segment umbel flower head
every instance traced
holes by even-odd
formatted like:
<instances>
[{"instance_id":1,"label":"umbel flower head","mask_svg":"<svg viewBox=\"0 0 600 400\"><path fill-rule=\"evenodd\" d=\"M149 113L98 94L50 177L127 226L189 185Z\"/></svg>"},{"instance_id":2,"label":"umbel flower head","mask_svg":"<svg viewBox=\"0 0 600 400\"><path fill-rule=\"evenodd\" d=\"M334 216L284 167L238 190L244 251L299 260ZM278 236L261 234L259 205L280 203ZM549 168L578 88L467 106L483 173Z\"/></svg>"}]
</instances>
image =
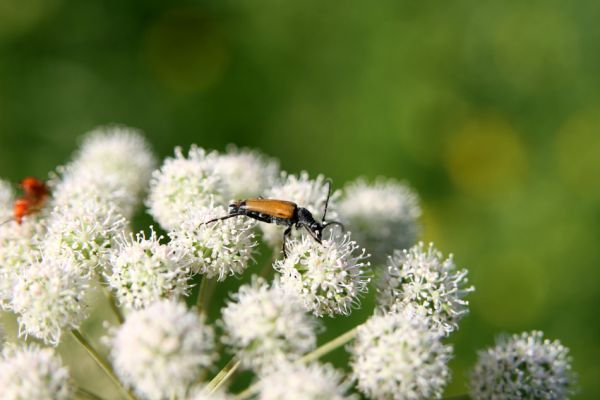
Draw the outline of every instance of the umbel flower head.
<instances>
[{"instance_id":1,"label":"umbel flower head","mask_svg":"<svg viewBox=\"0 0 600 400\"><path fill-rule=\"evenodd\" d=\"M459 320L468 313L468 302L463 298L474 289L467 286L467 270L458 270L451 255L445 259L442 254L431 243L426 249L423 243L419 243L408 250L397 251L389 258L389 262L386 272L380 282L378 289L378 305L385 311L408 306L421 308L423 313L429 316L432 326L449 333L457 329Z\"/></svg>"},{"instance_id":2,"label":"umbel flower head","mask_svg":"<svg viewBox=\"0 0 600 400\"><path fill-rule=\"evenodd\" d=\"M146 203L150 215L166 230L171 230L176 228L187 219L187 210L196 210L202 208L209 207L213 204L224 204L226 200L227 188L220 175L216 173L216 164L219 155L215 152L208 153L203 149L192 145L186 158L183 154L181 148L175 148L175 157L166 159L160 169L153 172L150 184L149 194Z\"/></svg>"},{"instance_id":3,"label":"umbel flower head","mask_svg":"<svg viewBox=\"0 0 600 400\"><path fill-rule=\"evenodd\" d=\"M377 262L384 262L386 256L396 249L406 249L415 243L419 230L418 219L421 214L418 197L414 191L406 185L392 179L386 180L380 179L371 184L367 183L364 179L358 179L344 187L344 196L339 205L340 216L361 246L365 246Z\"/></svg>"},{"instance_id":4,"label":"umbel flower head","mask_svg":"<svg viewBox=\"0 0 600 400\"><path fill-rule=\"evenodd\" d=\"M227 200L236 199L243 199L263 195L266 189L272 186L275 182L279 173L279 163L275 160L267 157L257 151L246 149L237 149L234 145L229 145L226 153L219 155L216 159L215 169L217 174L221 177L227 192Z\"/></svg>"},{"instance_id":5,"label":"umbel flower head","mask_svg":"<svg viewBox=\"0 0 600 400\"><path fill-rule=\"evenodd\" d=\"M55 207L48 219L47 233L41 245L43 253L48 257L71 265L84 275L89 274L99 268L106 268L108 264L110 249L114 246L116 238L122 235L127 227L127 222L112 204L99 197L91 196L81 200L78 208L67 208Z\"/></svg>"},{"instance_id":6,"label":"umbel flower head","mask_svg":"<svg viewBox=\"0 0 600 400\"><path fill-rule=\"evenodd\" d=\"M83 142L70 167L71 174L79 175L87 181L86 186L95 186L116 192L123 191L126 195L121 198L120 211L129 218L135 206L137 206L148 184L152 172L156 164L156 159L147 141L137 129L116 125L97 128L85 136Z\"/></svg>"},{"instance_id":7,"label":"umbel flower head","mask_svg":"<svg viewBox=\"0 0 600 400\"><path fill-rule=\"evenodd\" d=\"M470 379L470 394L473 399L478 400L488 399L495 400L545 399L556 400L566 399L574 393L575 379L571 369L571 360L568 354L568 349L561 344L558 340L552 341L543 338L543 333L539 331L533 331L507 337L501 337L496 341L496 346L479 352L479 358Z\"/></svg>"},{"instance_id":8,"label":"umbel flower head","mask_svg":"<svg viewBox=\"0 0 600 400\"><path fill-rule=\"evenodd\" d=\"M377 399L412 400L434 398L440 398L444 387L450 378L450 371L447 364L451 356L452 348L442 343L443 332L430 329L428 320L402 312L393 312L370 317L364 324L359 326L354 344L351 348L351 362L354 376L358 382L358 389L370 398Z\"/></svg>"},{"instance_id":9,"label":"umbel flower head","mask_svg":"<svg viewBox=\"0 0 600 400\"><path fill-rule=\"evenodd\" d=\"M111 252L110 263L112 267L110 274L106 274L106 279L111 289L115 292L117 300L126 307L136 309L144 308L154 302L163 298L170 298L175 299L188 293L189 287L187 280L190 274L188 262L169 244L160 244L161 237L157 237L152 227L150 237L146 238L143 232L136 234L135 238L131 235L123 237L119 242L118 248Z\"/></svg>"},{"instance_id":10,"label":"umbel flower head","mask_svg":"<svg viewBox=\"0 0 600 400\"><path fill-rule=\"evenodd\" d=\"M333 400L351 400L358 398L354 395L348 394L352 382L344 378L343 374L328 364L323 365L316 363L308 365L296 363L280 362L273 367L268 373L261 377L259 384L259 394L258 399L263 400L318 400L322 399Z\"/></svg>"},{"instance_id":11,"label":"umbel flower head","mask_svg":"<svg viewBox=\"0 0 600 400\"><path fill-rule=\"evenodd\" d=\"M4 180L0 179L0 224L4 221L9 220L12 216L12 210L14 198L14 192L10 183Z\"/></svg>"},{"instance_id":12,"label":"umbel flower head","mask_svg":"<svg viewBox=\"0 0 600 400\"><path fill-rule=\"evenodd\" d=\"M178 251L185 254L191 266L193 272L204 274L209 278L217 277L218 280L223 280L228 276L242 273L247 267L251 259L256 245L255 234L252 229L255 223L252 219L236 217L207 224L203 224L208 221L226 215L225 209L221 207L207 208L190 209L184 222L178 227L169 233L171 240L170 245Z\"/></svg>"},{"instance_id":13,"label":"umbel flower head","mask_svg":"<svg viewBox=\"0 0 600 400\"><path fill-rule=\"evenodd\" d=\"M369 281L366 271L369 265L364 249L359 250L358 245L351 239L349 233L342 236L331 236L320 244L310 237L306 235L299 240L289 240L288 245L288 256L284 259L277 260L274 265L275 270L281 274L281 283L283 288L299 295L306 309L313 312L317 316L342 314L347 315L351 312L352 308L358 304L360 295L367 290L367 285Z\"/></svg>"},{"instance_id":14,"label":"umbel flower head","mask_svg":"<svg viewBox=\"0 0 600 400\"><path fill-rule=\"evenodd\" d=\"M322 220L324 210L325 202L327 198L329 186L326 179L323 175L319 175L314 179L310 179L307 172L302 172L299 176L282 174L281 182L266 191L265 198L288 200L294 202L299 206L308 209L317 221ZM263 234L263 239L273 248L278 252L282 247L283 228L274 224L259 224ZM336 191L331 194L328 205L327 218L328 221L337 220L338 215L336 210L338 205L336 203L340 193ZM293 230L291 234L295 237L300 237L299 233Z\"/></svg>"},{"instance_id":15,"label":"umbel flower head","mask_svg":"<svg viewBox=\"0 0 600 400\"><path fill-rule=\"evenodd\" d=\"M162 300L151 305L146 309L135 311L128 315L123 325L118 328L111 339L111 354L116 372L124 383L134 388L141 397L150 399L181 398L186 394L191 384L197 380L202 369L211 365L214 360L214 334L212 328L204 323L203 318L193 311L188 311L184 304L168 300Z\"/></svg>"},{"instance_id":16,"label":"umbel flower head","mask_svg":"<svg viewBox=\"0 0 600 400\"><path fill-rule=\"evenodd\" d=\"M44 231L44 227L39 218L35 217L31 218L25 217L20 225L15 220L10 220L0 226L0 307L6 310L10 310L15 284L20 275L33 264L37 262L41 256L39 249L39 241Z\"/></svg>"},{"instance_id":17,"label":"umbel flower head","mask_svg":"<svg viewBox=\"0 0 600 400\"><path fill-rule=\"evenodd\" d=\"M19 336L31 335L42 340L47 344L56 346L60 340L62 331L77 328L87 315L87 309L85 301L85 292L89 286L87 278L83 276L67 262L45 257L22 271L15 285L11 306L13 311L18 314Z\"/></svg>"},{"instance_id":18,"label":"umbel flower head","mask_svg":"<svg viewBox=\"0 0 600 400\"><path fill-rule=\"evenodd\" d=\"M30 346L21 348L8 348L4 350L0 362L0 379L1 397L5 400L20 400L29 399L52 400L63 400L72 399L74 394L69 382L69 374L67 368L63 365L59 356L51 349L42 349L36 346Z\"/></svg>"},{"instance_id":19,"label":"umbel flower head","mask_svg":"<svg viewBox=\"0 0 600 400\"><path fill-rule=\"evenodd\" d=\"M224 343L234 349L245 365L259 370L269 366L277 359L285 359L292 360L297 359L301 355L315 348L316 344L316 321L307 314L300 300L296 295L284 291L276 280L270 286L261 278L254 278L250 285L242 285L222 311L222 320L225 334L222 338Z\"/></svg>"}]
</instances>

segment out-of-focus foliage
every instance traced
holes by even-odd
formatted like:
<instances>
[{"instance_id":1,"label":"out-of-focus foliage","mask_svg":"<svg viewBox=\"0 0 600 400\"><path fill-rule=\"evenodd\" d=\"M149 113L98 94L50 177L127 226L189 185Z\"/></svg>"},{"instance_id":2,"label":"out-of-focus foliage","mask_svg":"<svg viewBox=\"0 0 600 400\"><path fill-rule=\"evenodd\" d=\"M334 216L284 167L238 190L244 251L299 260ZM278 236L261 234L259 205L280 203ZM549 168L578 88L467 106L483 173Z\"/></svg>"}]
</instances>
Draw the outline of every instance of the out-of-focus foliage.
<instances>
[{"instance_id":1,"label":"out-of-focus foliage","mask_svg":"<svg viewBox=\"0 0 600 400\"><path fill-rule=\"evenodd\" d=\"M371 179L381 175L409 181L423 200L424 240L434 240L443 252L454 252L457 264L468 268L476 291L470 298L472 310L453 339L457 352L450 394L465 392L466 370L474 365L477 349L491 345L496 332L539 329L571 348L582 387L581 398L600 397L600 321L596 312L600 299L600 76L600 2L594 1L469 2L351 1L344 2L218 1L149 1L1 0L0 5L0 176L15 181L26 175L44 176L76 149L76 137L98 125L117 122L143 129L162 157L171 154L175 145L197 144L223 150L228 143L255 147L281 160L282 169L329 175L337 187L361 174ZM347 327L337 325L326 331L332 337Z\"/></svg>"}]
</instances>

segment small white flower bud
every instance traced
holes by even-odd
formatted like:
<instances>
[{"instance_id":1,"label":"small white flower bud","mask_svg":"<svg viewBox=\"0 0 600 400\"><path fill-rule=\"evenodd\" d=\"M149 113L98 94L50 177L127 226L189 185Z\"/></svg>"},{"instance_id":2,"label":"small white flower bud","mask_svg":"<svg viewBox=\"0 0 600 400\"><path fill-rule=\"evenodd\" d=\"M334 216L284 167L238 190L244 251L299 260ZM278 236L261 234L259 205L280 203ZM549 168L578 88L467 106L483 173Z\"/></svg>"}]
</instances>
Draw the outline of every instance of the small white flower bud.
<instances>
[{"instance_id":1,"label":"small white flower bud","mask_svg":"<svg viewBox=\"0 0 600 400\"><path fill-rule=\"evenodd\" d=\"M152 229L150 237L146 238L143 232L137 233L134 239L132 235L121 239L117 248L111 252L110 263L112 267L110 274L105 274L108 284L115 292L117 300L126 307L136 309L144 308L154 302L163 298L176 299L188 293L189 287L187 280L190 274L190 269L187 261L169 244L161 244L160 239Z\"/></svg>"},{"instance_id":2,"label":"small white flower bud","mask_svg":"<svg viewBox=\"0 0 600 400\"><path fill-rule=\"evenodd\" d=\"M474 287L467 287L467 269L458 270L451 255L446 259L431 243L426 249L423 243L419 243L408 250L396 251L389 259L389 265L378 286L378 296L377 300L379 307L387 311L397 308L403 308L409 306L422 309L421 313L429 316L433 329L440 329L448 334L458 329L458 323L462 317L468 313L468 302L463 298L469 293L473 291Z\"/></svg>"},{"instance_id":3,"label":"small white flower bud","mask_svg":"<svg viewBox=\"0 0 600 400\"><path fill-rule=\"evenodd\" d=\"M315 330L317 323L312 317L307 314L302 304L295 294L287 293L280 287L278 282L274 281L270 288L264 279L254 277L251 285L242 285L232 298L222 310L222 320L225 333L222 339L225 344L233 348L245 366L259 370L270 366L275 360L282 359L293 360L316 347L316 337Z\"/></svg>"},{"instance_id":4,"label":"small white flower bud","mask_svg":"<svg viewBox=\"0 0 600 400\"><path fill-rule=\"evenodd\" d=\"M13 311L18 314L19 336L26 336L30 334L42 340L47 344L55 346L60 342L62 330L77 329L86 316L87 307L84 300L85 292L89 287L88 280L67 262L63 262L45 257L45 258L21 272L16 282L11 306Z\"/></svg>"},{"instance_id":5,"label":"small white flower bud","mask_svg":"<svg viewBox=\"0 0 600 400\"><path fill-rule=\"evenodd\" d=\"M185 222L169 233L172 247L186 254L193 272L197 272L205 275L209 278L217 277L218 280L223 280L228 276L242 273L247 267L252 257L254 249L257 245L253 228L255 222L249 218L237 217L205 224L209 220L227 215L223 207L190 209L186 214Z\"/></svg>"},{"instance_id":6,"label":"small white flower bud","mask_svg":"<svg viewBox=\"0 0 600 400\"><path fill-rule=\"evenodd\" d=\"M278 260L274 263L274 267L281 275L281 283L283 288L299 295L303 302L305 307L319 317L326 315L332 316L339 314L348 315L354 306L358 305L360 295L367 290L369 279L366 275L366 270L369 266L364 249L360 251L357 244L351 240L349 233L338 237L331 236L320 243L316 242L312 237L304 236L299 240L289 240L288 245L288 258Z\"/></svg>"},{"instance_id":7,"label":"small white flower bud","mask_svg":"<svg viewBox=\"0 0 600 400\"><path fill-rule=\"evenodd\" d=\"M264 195L265 191L275 183L279 173L279 164L275 159L268 158L259 152L247 149L238 150L235 146L228 146L227 153L217 156L215 167L216 172L220 175L225 185L228 196L226 200L239 199L244 199Z\"/></svg>"},{"instance_id":8,"label":"small white flower bud","mask_svg":"<svg viewBox=\"0 0 600 400\"><path fill-rule=\"evenodd\" d=\"M382 315L374 315L359 327L355 341L351 347L351 363L355 377L358 382L358 389L371 399L417 400L441 397L444 387L450 378L450 371L447 364L451 356L452 347L442 344L443 333L439 331L432 331L429 327L428 321L415 315L410 316L404 313L396 312Z\"/></svg>"},{"instance_id":9,"label":"small white flower bud","mask_svg":"<svg viewBox=\"0 0 600 400\"><path fill-rule=\"evenodd\" d=\"M73 390L69 383L69 374L67 369L63 364L59 356L51 349L41 349L35 346L20 348L8 348L4 350L0 363L0 379L1 397L5 400L21 400L28 399L51 400L65 400L74 398Z\"/></svg>"},{"instance_id":10,"label":"small white flower bud","mask_svg":"<svg viewBox=\"0 0 600 400\"><path fill-rule=\"evenodd\" d=\"M395 249L404 249L413 245L419 232L418 219L421 214L418 197L411 188L392 179L388 180L379 179L374 184L369 184L363 179L358 179L344 187L344 196L339 205L340 217L360 245L365 247L370 251L377 262L384 262L386 257Z\"/></svg>"},{"instance_id":11,"label":"small white flower bud","mask_svg":"<svg viewBox=\"0 0 600 400\"><path fill-rule=\"evenodd\" d=\"M355 400L358 396L348 393L352 385L350 381L344 378L343 374L328 364L323 365L316 363L308 365L286 362L282 362L277 365L259 380L259 400L319 400L323 399L334 400Z\"/></svg>"},{"instance_id":12,"label":"small white flower bud","mask_svg":"<svg viewBox=\"0 0 600 400\"><path fill-rule=\"evenodd\" d=\"M202 369L211 366L215 358L214 349L214 334L212 329L197 312L187 310L184 304L168 300L162 300L151 305L145 309L132 312L109 340L111 344L111 354L116 372L124 383L134 388L141 397L153 400L184 397L192 383L196 381Z\"/></svg>"},{"instance_id":13,"label":"small white flower bud","mask_svg":"<svg viewBox=\"0 0 600 400\"><path fill-rule=\"evenodd\" d=\"M212 204L222 204L226 201L225 196L227 191L225 184L215 170L216 162L218 156L216 152L208 153L203 149L193 145L189 150L187 159L180 148L175 148L175 157L166 159L160 169L153 172L150 184L149 194L146 203L148 211L165 230L177 229L186 219L187 210L209 207Z\"/></svg>"},{"instance_id":14,"label":"small white flower bud","mask_svg":"<svg viewBox=\"0 0 600 400\"><path fill-rule=\"evenodd\" d=\"M571 359L568 354L569 350L561 344L558 340L552 341L543 338L543 333L539 331L521 333L517 335L500 337L496 342L496 346L479 352L479 359L472 373L470 383L470 395L475 400L489 399L494 400L544 399L560 400L567 399L575 393L575 378L571 368Z\"/></svg>"}]
</instances>

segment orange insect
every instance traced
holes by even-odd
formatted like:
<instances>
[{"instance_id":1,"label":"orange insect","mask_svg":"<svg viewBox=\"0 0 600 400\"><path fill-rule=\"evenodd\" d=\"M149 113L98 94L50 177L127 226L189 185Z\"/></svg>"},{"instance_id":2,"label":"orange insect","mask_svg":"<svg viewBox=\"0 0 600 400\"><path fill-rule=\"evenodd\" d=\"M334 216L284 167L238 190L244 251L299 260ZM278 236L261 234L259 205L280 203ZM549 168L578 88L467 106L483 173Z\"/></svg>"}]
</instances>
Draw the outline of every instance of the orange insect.
<instances>
[{"instance_id":1,"label":"orange insect","mask_svg":"<svg viewBox=\"0 0 600 400\"><path fill-rule=\"evenodd\" d=\"M18 224L21 224L24 216L33 214L40 210L43 206L50 193L50 192L45 182L34 177L26 177L20 182L19 186L23 191L23 195L15 200L13 204L13 217ZM2 222L3 224L9 221L9 220Z\"/></svg>"}]
</instances>

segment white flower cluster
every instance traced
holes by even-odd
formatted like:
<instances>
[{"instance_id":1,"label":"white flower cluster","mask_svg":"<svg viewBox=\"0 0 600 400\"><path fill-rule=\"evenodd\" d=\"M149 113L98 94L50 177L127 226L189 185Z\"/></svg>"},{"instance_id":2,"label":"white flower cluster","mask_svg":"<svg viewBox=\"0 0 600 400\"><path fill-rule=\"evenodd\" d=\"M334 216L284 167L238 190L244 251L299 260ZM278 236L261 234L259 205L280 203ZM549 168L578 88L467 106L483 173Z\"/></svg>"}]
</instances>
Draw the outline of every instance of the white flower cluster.
<instances>
[{"instance_id":1,"label":"white flower cluster","mask_svg":"<svg viewBox=\"0 0 600 400\"><path fill-rule=\"evenodd\" d=\"M467 287L467 270L457 270L452 255L445 259L442 254L431 243L426 249L423 243L419 243L408 250L397 251L390 257L387 269L378 286L378 306L385 310L391 310L408 306L420 309L422 314L428 315L434 328L439 328L449 334L458 328L458 323L462 317L468 313L468 302L463 298L469 293L473 291L473 287Z\"/></svg>"},{"instance_id":2,"label":"white flower cluster","mask_svg":"<svg viewBox=\"0 0 600 400\"><path fill-rule=\"evenodd\" d=\"M351 400L357 399L356 395L348 394L351 387L351 382L345 379L342 373L336 370L329 364L322 365L315 363L308 365L294 363L280 362L270 372L261 377L259 384L259 400Z\"/></svg>"},{"instance_id":3,"label":"white flower cluster","mask_svg":"<svg viewBox=\"0 0 600 400\"><path fill-rule=\"evenodd\" d=\"M543 338L543 333L539 331L533 331L507 337L500 337L495 346L480 352L478 361L471 376L470 385L470 396L476 400L498 400L543 399L560 400L569 398L574 392L574 375L571 369L571 362L567 349L558 341L552 341Z\"/></svg>"},{"instance_id":4,"label":"white flower cluster","mask_svg":"<svg viewBox=\"0 0 600 400\"><path fill-rule=\"evenodd\" d=\"M28 399L51 400L65 400L74 398L74 392L69 382L69 372L63 365L60 357L56 355L52 349L43 349L33 346L19 348L8 348L4 350L0 362L0 379L1 397L5 400L21 400Z\"/></svg>"},{"instance_id":5,"label":"white flower cluster","mask_svg":"<svg viewBox=\"0 0 600 400\"><path fill-rule=\"evenodd\" d=\"M5 224L11 219L12 215L12 210L14 198L14 192L10 183L4 180L0 179L0 223Z\"/></svg>"},{"instance_id":6,"label":"white flower cluster","mask_svg":"<svg viewBox=\"0 0 600 400\"><path fill-rule=\"evenodd\" d=\"M89 288L88 280L69 264L53 259L44 258L21 272L15 286L11 305L14 312L18 314L19 330L19 336L33 335L48 344L55 346L59 343L63 329L77 329L87 315L87 309L85 301L85 291Z\"/></svg>"},{"instance_id":7,"label":"white flower cluster","mask_svg":"<svg viewBox=\"0 0 600 400\"><path fill-rule=\"evenodd\" d=\"M115 294L119 303L130 309L141 309L162 298L176 299L188 293L189 289L188 281L190 270L188 263L184 257L169 244L161 244L160 239L151 227L150 237L146 238L143 232L136 234L135 238L131 235L120 240L118 248L111 253L111 273L106 275L106 281Z\"/></svg>"},{"instance_id":8,"label":"white flower cluster","mask_svg":"<svg viewBox=\"0 0 600 400\"><path fill-rule=\"evenodd\" d=\"M215 359L214 348L214 334L212 328L204 323L203 318L196 312L187 310L184 304L168 300L161 300L144 309L132 312L109 340L111 345L111 353L117 375L128 385L132 386L139 395L150 400L178 397L184 397L203 369L211 366Z\"/></svg>"},{"instance_id":9,"label":"white flower cluster","mask_svg":"<svg viewBox=\"0 0 600 400\"><path fill-rule=\"evenodd\" d=\"M371 252L375 261L384 262L386 256L396 249L403 249L411 247L415 243L419 230L418 219L421 214L418 197L414 191L406 185L399 183L392 179L388 180L379 179L372 184L367 183L364 179L359 179L344 187L344 195L339 204L339 213L342 220L353 234L357 242Z\"/></svg>"},{"instance_id":10,"label":"white flower cluster","mask_svg":"<svg viewBox=\"0 0 600 400\"><path fill-rule=\"evenodd\" d=\"M431 329L427 320L400 311L373 316L359 327L355 341L351 348L353 373L358 382L358 389L372 399L414 400L430 398L440 398L443 390L450 378L450 371L447 364L451 356L452 348L442 343L443 333Z\"/></svg>"},{"instance_id":11,"label":"white flower cluster","mask_svg":"<svg viewBox=\"0 0 600 400\"><path fill-rule=\"evenodd\" d=\"M284 288L300 296L307 310L311 311L317 316L342 314L347 316L353 308L359 304L360 295L367 290L369 279L366 271L369 266L364 249L360 251L356 243L352 241L349 234L341 236L324 239L321 244L309 237L304 236L299 240L291 240L288 246L288 257L275 262L274 267L281 275L281 283Z\"/></svg>"},{"instance_id":12,"label":"white flower cluster","mask_svg":"<svg viewBox=\"0 0 600 400\"><path fill-rule=\"evenodd\" d=\"M291 201L309 210L317 222L322 220L325 202L327 198L329 186L326 179L323 175L319 175L314 179L310 179L307 172L302 172L299 176L282 173L281 181L265 192L265 198L279 199ZM274 250L279 251L282 247L283 228L272 224L261 224L260 227L263 233L263 238ZM334 191L331 195L329 202L327 213L327 220L332 221L338 219L337 208L337 202L340 195L339 191ZM292 236L296 238L300 238L300 233L292 230Z\"/></svg>"},{"instance_id":13,"label":"white flower cluster","mask_svg":"<svg viewBox=\"0 0 600 400\"><path fill-rule=\"evenodd\" d=\"M188 212L187 218L180 226L169 233L171 240L171 246L186 256L191 266L193 272L204 274L208 278L217 277L218 280L223 280L228 276L242 273L248 266L252 258L254 249L257 244L253 229L255 222L250 219L236 217L208 224L202 224L212 219L225 215L225 209L221 207L192 209Z\"/></svg>"},{"instance_id":14,"label":"white flower cluster","mask_svg":"<svg viewBox=\"0 0 600 400\"><path fill-rule=\"evenodd\" d=\"M247 367L261 370L273 364L275 360L285 359L293 360L316 347L316 321L307 314L300 300L294 295L284 291L276 280L269 286L264 279L254 278L251 285L242 285L222 311L222 318L225 334L221 340L233 349Z\"/></svg>"}]
</instances>

